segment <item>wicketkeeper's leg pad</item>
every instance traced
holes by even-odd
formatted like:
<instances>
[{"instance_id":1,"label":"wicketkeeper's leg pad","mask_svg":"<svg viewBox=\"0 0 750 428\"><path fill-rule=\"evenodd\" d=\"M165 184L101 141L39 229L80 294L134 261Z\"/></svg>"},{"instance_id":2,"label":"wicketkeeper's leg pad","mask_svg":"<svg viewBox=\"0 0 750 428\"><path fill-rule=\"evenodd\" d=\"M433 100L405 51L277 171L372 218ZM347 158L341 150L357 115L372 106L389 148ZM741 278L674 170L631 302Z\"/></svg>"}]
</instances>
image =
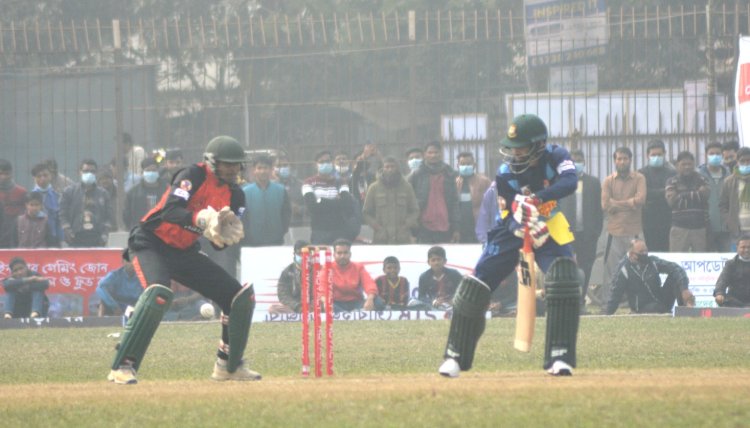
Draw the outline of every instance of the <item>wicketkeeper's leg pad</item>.
<instances>
[{"instance_id":1,"label":"wicketkeeper's leg pad","mask_svg":"<svg viewBox=\"0 0 750 428\"><path fill-rule=\"evenodd\" d=\"M253 285L251 284L243 287L235 296L232 300L228 323L229 351L228 354L227 369L230 373L234 373L241 364L243 356L248 340L255 304L255 295Z\"/></svg>"},{"instance_id":2,"label":"wicketkeeper's leg pad","mask_svg":"<svg viewBox=\"0 0 750 428\"><path fill-rule=\"evenodd\" d=\"M545 278L545 296L547 312L546 321L546 335L544 357L544 368L549 369L555 360L562 360L574 368L576 365L576 346L579 321L581 278L576 263L571 258L561 257L554 260L547 272Z\"/></svg>"},{"instance_id":3,"label":"wicketkeeper's leg pad","mask_svg":"<svg viewBox=\"0 0 750 428\"><path fill-rule=\"evenodd\" d=\"M491 293L490 287L480 280L472 276L465 276L459 285L455 294L449 335L444 357L456 359L461 369L465 371L471 368L477 343L484 331L486 322L486 312L489 306Z\"/></svg>"},{"instance_id":4,"label":"wicketkeeper's leg pad","mask_svg":"<svg viewBox=\"0 0 750 428\"><path fill-rule=\"evenodd\" d=\"M151 340L163 317L169 308L174 294L171 289L163 285L155 284L146 288L137 301L134 311L127 323L121 342L117 347L117 352L111 368L115 371L127 359L131 361L135 369L138 369Z\"/></svg>"}]
</instances>

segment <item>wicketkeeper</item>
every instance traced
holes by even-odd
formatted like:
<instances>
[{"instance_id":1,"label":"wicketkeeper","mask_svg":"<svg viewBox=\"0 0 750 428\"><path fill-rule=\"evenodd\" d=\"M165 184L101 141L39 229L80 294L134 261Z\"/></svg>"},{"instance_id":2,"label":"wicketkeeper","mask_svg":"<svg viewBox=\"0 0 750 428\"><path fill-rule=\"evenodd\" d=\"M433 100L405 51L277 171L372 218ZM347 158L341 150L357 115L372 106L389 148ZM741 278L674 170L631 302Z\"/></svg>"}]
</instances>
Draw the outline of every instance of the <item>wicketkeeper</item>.
<instances>
[{"instance_id":1,"label":"wicketkeeper","mask_svg":"<svg viewBox=\"0 0 750 428\"><path fill-rule=\"evenodd\" d=\"M247 343L255 302L253 285L244 287L231 275L201 252L198 239L202 234L219 250L238 243L244 235L240 219L245 207L244 192L236 185L245 157L243 147L232 137L220 136L209 141L204 154L204 162L192 165L177 172L172 179L171 185L158 203L131 232L125 257L131 261L145 290L139 299L126 327L114 359L108 379L118 384L137 384L136 374L151 340L172 300L171 280L175 280L215 302L221 309L222 334L212 378L216 380L260 380L260 374L248 369L242 358Z\"/></svg>"},{"instance_id":2,"label":"wicketkeeper","mask_svg":"<svg viewBox=\"0 0 750 428\"><path fill-rule=\"evenodd\" d=\"M576 364L575 349L578 325L580 280L572 248L573 237L566 219L556 206L556 201L574 192L577 186L575 167L566 149L555 145L547 145L547 127L540 118L531 114L524 114L514 119L501 143L500 153L505 157L496 177L496 184L503 217L488 234L487 244L476 266L474 275L465 276L459 285L454 298L453 314L443 363L438 370L440 374L449 377L457 377L461 371L471 369L477 343L485 328L485 313L490 302L490 295L516 267L526 225L530 229L537 263L546 274L547 330L544 363L544 367L551 375L571 375Z\"/></svg>"}]
</instances>

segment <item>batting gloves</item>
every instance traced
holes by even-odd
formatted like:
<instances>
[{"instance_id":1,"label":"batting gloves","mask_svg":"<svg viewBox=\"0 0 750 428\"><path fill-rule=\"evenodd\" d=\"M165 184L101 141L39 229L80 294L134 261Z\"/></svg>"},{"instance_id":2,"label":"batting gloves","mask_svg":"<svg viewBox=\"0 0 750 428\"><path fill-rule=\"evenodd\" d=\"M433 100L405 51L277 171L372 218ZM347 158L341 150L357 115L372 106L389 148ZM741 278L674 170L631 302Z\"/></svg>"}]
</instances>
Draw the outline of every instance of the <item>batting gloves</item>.
<instances>
[{"instance_id":1,"label":"batting gloves","mask_svg":"<svg viewBox=\"0 0 750 428\"><path fill-rule=\"evenodd\" d=\"M539 217L539 213L537 207L533 204L533 200L531 198L521 195L517 195L512 205L513 215L514 220L519 224L524 226L528 225L529 226L537 221Z\"/></svg>"},{"instance_id":2,"label":"batting gloves","mask_svg":"<svg viewBox=\"0 0 750 428\"><path fill-rule=\"evenodd\" d=\"M549 231L545 222L541 221L536 221L530 228L530 233L532 240L534 248L538 248L544 245L550 236Z\"/></svg>"}]
</instances>

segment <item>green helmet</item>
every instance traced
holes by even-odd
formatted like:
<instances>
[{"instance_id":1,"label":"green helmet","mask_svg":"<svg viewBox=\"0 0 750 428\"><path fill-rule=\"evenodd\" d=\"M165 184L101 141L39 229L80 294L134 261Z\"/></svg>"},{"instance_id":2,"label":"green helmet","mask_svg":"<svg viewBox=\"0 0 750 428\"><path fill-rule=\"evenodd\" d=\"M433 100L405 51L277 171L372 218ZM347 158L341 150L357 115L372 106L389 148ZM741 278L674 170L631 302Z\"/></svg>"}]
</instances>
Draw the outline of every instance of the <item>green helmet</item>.
<instances>
[{"instance_id":1,"label":"green helmet","mask_svg":"<svg viewBox=\"0 0 750 428\"><path fill-rule=\"evenodd\" d=\"M515 118L509 127L505 137L500 142L500 153L504 156L504 160L515 174L520 174L524 172L529 168L543 155L548 135L546 124L538 116L531 114L523 114ZM517 155L513 149L523 148L528 146L529 150L525 155Z\"/></svg>"},{"instance_id":2,"label":"green helmet","mask_svg":"<svg viewBox=\"0 0 750 428\"><path fill-rule=\"evenodd\" d=\"M243 147L236 139L228 136L217 136L210 141L206 147L204 154L204 158L209 164L214 165L216 161L220 161L230 163L243 163L247 161Z\"/></svg>"},{"instance_id":3,"label":"green helmet","mask_svg":"<svg viewBox=\"0 0 750 428\"><path fill-rule=\"evenodd\" d=\"M518 148L533 145L547 140L547 128L544 122L538 116L531 114L524 114L514 118L509 128L505 137L501 142L502 146L508 148Z\"/></svg>"}]
</instances>

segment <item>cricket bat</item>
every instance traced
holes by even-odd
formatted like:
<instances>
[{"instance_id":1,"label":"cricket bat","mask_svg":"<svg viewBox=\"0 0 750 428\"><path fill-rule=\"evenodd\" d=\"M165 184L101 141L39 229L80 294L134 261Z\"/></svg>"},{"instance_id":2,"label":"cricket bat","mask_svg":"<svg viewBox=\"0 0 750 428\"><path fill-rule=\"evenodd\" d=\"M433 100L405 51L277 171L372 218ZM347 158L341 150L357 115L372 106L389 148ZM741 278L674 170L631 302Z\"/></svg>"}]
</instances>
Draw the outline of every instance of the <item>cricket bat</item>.
<instances>
[{"instance_id":1,"label":"cricket bat","mask_svg":"<svg viewBox=\"0 0 750 428\"><path fill-rule=\"evenodd\" d=\"M518 286L516 324L514 348L523 352L530 352L534 332L536 313L536 283L535 260L529 226L527 225L524 232L524 242L520 252L519 264L517 268Z\"/></svg>"}]
</instances>

